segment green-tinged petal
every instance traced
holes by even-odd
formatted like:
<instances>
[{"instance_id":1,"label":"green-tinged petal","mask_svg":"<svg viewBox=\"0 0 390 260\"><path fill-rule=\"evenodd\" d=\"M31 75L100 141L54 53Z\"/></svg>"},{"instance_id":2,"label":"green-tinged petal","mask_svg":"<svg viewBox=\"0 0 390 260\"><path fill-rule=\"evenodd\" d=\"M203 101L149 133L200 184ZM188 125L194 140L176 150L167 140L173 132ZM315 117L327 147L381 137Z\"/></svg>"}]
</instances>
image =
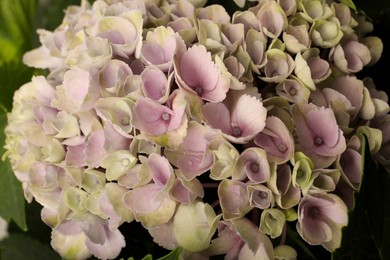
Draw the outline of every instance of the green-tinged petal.
<instances>
[{"instance_id":1,"label":"green-tinged petal","mask_svg":"<svg viewBox=\"0 0 390 260\"><path fill-rule=\"evenodd\" d=\"M181 247L190 252L198 252L206 249L209 245L212 237L217 229L217 225L221 215L216 215L212 207L208 204L198 201L187 206L185 205L180 205L177 210L173 222L174 233L176 240Z\"/></svg>"}]
</instances>

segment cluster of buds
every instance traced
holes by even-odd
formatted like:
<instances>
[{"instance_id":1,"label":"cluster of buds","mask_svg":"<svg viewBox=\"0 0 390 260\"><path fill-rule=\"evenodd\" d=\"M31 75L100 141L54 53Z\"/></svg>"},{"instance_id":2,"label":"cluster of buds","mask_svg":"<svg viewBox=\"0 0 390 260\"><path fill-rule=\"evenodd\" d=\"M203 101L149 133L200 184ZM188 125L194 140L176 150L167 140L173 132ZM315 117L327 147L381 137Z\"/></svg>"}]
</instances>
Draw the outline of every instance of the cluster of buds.
<instances>
[{"instance_id":1,"label":"cluster of buds","mask_svg":"<svg viewBox=\"0 0 390 260\"><path fill-rule=\"evenodd\" d=\"M226 259L284 259L297 257L297 251L285 243L286 226L290 224L309 245L320 245L332 252L341 244L341 229L348 224L348 209L354 208L353 193L359 186L362 172L360 132L368 135L372 154L390 170L390 120L388 100L385 93L376 89L371 79L358 79L355 74L379 59L383 46L379 37L367 36L373 25L342 3L328 3L321 0L268 0L254 1L248 10L235 12L231 17L221 5L206 5L206 0L98 0L91 4L83 0L80 5L67 8L62 24L54 31L38 30L42 46L25 54L24 61L29 66L49 70L48 76L36 76L15 92L12 112L8 116L6 147L15 175L23 185L27 201L34 199L42 205L41 219L52 228L52 246L63 258L82 259L93 255L102 259L116 258L126 244L125 237L138 234L122 234L119 228L125 223L136 221L141 223L156 243L167 249L182 248L182 255L187 259L205 259L214 255L225 255Z\"/></svg>"}]
</instances>

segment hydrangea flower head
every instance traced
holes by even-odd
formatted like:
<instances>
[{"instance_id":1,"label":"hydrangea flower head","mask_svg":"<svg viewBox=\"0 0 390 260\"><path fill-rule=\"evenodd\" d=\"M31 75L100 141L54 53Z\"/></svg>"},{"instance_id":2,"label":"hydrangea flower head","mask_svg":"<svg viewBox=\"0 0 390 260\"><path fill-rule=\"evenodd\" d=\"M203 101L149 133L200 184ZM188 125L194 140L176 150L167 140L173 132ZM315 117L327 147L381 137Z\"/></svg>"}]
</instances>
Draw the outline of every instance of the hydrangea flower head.
<instances>
[{"instance_id":1,"label":"hydrangea flower head","mask_svg":"<svg viewBox=\"0 0 390 260\"><path fill-rule=\"evenodd\" d=\"M5 149L16 177L22 184L26 201L35 200L42 205L41 218L52 229L51 246L65 259L86 259L92 255L100 259L116 259L134 234L123 232L129 222L139 222L141 228L146 229L158 245L170 250L180 247L182 259L205 259L222 254L227 259L299 259L301 255L285 241L286 232L293 232L309 245L320 245L332 252L340 246L342 228L348 224L348 210L354 208L353 193L358 189L361 179L361 141L357 133L367 133L374 158L389 169L390 126L388 98L384 92L378 91L371 79L360 80L355 73L378 61L383 48L380 38L366 35L367 20L361 26L359 16L345 4L318 0L296 0L234 1L240 6L249 8L229 14L222 5L208 5L206 0L163 0L159 1L97 0L92 3L83 0L80 6L68 7L62 24L53 32L38 30L41 46L25 54L24 61L29 66L48 70L48 76L35 76L15 92L12 111L8 115Z\"/></svg>"}]
</instances>

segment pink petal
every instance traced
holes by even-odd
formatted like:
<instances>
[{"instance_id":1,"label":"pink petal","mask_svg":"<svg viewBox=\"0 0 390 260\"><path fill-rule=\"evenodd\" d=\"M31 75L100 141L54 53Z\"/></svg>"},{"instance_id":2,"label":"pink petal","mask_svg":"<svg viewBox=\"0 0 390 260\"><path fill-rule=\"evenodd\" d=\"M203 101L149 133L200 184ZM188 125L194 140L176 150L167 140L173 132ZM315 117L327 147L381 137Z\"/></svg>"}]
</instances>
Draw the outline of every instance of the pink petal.
<instances>
[{"instance_id":1,"label":"pink petal","mask_svg":"<svg viewBox=\"0 0 390 260\"><path fill-rule=\"evenodd\" d=\"M161 189L161 187L155 184L148 184L146 185L135 189L128 192L124 195L124 202L127 207L136 213L144 214L145 213L149 213L153 212L159 208L162 202L161 198L156 197Z\"/></svg>"},{"instance_id":2,"label":"pink petal","mask_svg":"<svg viewBox=\"0 0 390 260\"><path fill-rule=\"evenodd\" d=\"M143 82L142 88L144 95L147 97L157 101L157 100L161 99L165 95L167 87L167 79L165 75L160 69L153 67L146 67L142 73L141 74L142 84Z\"/></svg>"},{"instance_id":3,"label":"pink petal","mask_svg":"<svg viewBox=\"0 0 390 260\"><path fill-rule=\"evenodd\" d=\"M150 99L139 97L133 109L133 115L132 122L135 127L150 134L155 135L161 135L166 133L168 126L170 117L174 114L169 108L158 103Z\"/></svg>"},{"instance_id":4,"label":"pink petal","mask_svg":"<svg viewBox=\"0 0 390 260\"><path fill-rule=\"evenodd\" d=\"M227 134L231 134L231 129L230 114L226 106L222 103L206 103L202 108L202 113L208 124L212 126L213 128L220 129L225 133Z\"/></svg>"},{"instance_id":5,"label":"pink petal","mask_svg":"<svg viewBox=\"0 0 390 260\"><path fill-rule=\"evenodd\" d=\"M154 153L148 157L148 161L147 163L152 173L154 183L160 187L164 187L168 182L173 173L173 170L169 162L166 158Z\"/></svg>"},{"instance_id":6,"label":"pink petal","mask_svg":"<svg viewBox=\"0 0 390 260\"><path fill-rule=\"evenodd\" d=\"M106 239L104 243L105 244L96 244L87 238L86 241L86 245L87 247L93 255L101 259L113 259L117 257L121 251L123 247L127 246L126 245L124 237L119 230L110 231L105 225L105 229Z\"/></svg>"},{"instance_id":7,"label":"pink petal","mask_svg":"<svg viewBox=\"0 0 390 260\"><path fill-rule=\"evenodd\" d=\"M267 111L263 106L262 102L255 97L244 94L239 98L237 103L233 111L232 110L231 121L232 125L237 126L241 129L241 136L254 137L258 133L264 129Z\"/></svg>"},{"instance_id":8,"label":"pink petal","mask_svg":"<svg viewBox=\"0 0 390 260\"><path fill-rule=\"evenodd\" d=\"M306 115L306 119L307 125L312 131L315 138L318 137L322 138L328 147L333 147L337 142L339 137L338 132L339 129L334 115L332 110L322 107L311 111Z\"/></svg>"},{"instance_id":9,"label":"pink petal","mask_svg":"<svg viewBox=\"0 0 390 260\"><path fill-rule=\"evenodd\" d=\"M202 45L195 45L188 49L180 58L180 63L179 72L181 77L187 85L191 87L191 88L200 87L203 89L210 90L214 88L218 81L218 72L216 66L212 61L211 57L211 53L207 52L206 48Z\"/></svg>"}]
</instances>

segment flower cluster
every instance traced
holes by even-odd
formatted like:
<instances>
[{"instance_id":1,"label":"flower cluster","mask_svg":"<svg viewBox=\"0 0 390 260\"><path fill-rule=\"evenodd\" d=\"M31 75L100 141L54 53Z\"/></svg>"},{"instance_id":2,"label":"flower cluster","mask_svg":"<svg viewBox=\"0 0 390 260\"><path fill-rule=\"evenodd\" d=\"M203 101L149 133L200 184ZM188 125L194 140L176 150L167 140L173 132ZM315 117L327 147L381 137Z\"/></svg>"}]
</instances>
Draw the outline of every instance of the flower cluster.
<instances>
[{"instance_id":1,"label":"flower cluster","mask_svg":"<svg viewBox=\"0 0 390 260\"><path fill-rule=\"evenodd\" d=\"M22 182L26 200L34 199L42 205L41 219L52 228L52 246L63 258L80 259L93 255L102 259L116 258L125 244L125 238L119 229L123 223L139 221L157 244L167 249L182 248L183 257L200 259L223 254L228 259L284 259L297 257L296 251L285 243L286 225L292 225L306 242L333 251L341 245L341 229L348 224L348 210L354 207L353 192L358 189L361 177L361 133L368 135L372 154L390 169L390 120L388 99L385 93L376 89L371 79L358 79L355 74L379 59L383 46L379 38L367 35L372 31L372 24L352 11L344 3L327 3L321 0L264 0L251 2L252 6L230 16L221 5L206 5L206 0L98 0L91 4L83 0L80 5L67 8L62 24L54 31L38 30L42 46L25 54L24 61L29 66L49 70L48 76L36 76L15 92L12 112L8 116L6 147L15 175ZM246 1L235 1L242 6Z\"/></svg>"}]
</instances>

